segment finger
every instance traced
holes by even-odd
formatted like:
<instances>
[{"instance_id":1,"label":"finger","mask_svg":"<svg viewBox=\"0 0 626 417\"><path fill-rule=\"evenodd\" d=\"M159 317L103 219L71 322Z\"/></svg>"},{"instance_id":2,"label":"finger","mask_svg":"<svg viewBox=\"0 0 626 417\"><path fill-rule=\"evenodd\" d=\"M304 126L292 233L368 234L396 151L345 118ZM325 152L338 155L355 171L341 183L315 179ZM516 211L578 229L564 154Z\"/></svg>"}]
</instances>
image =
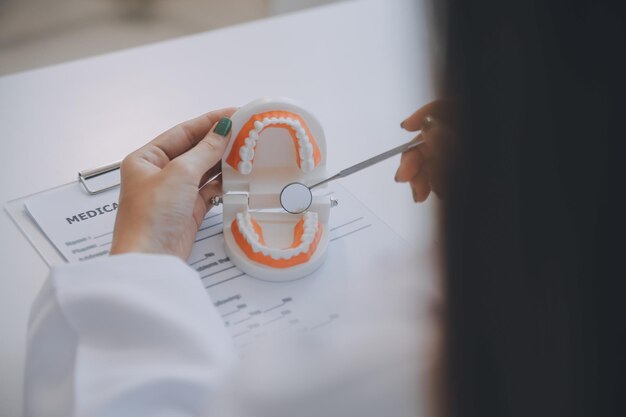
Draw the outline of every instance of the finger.
<instances>
[{"instance_id":1,"label":"finger","mask_svg":"<svg viewBox=\"0 0 626 417\"><path fill-rule=\"evenodd\" d=\"M234 112L235 108L227 108L207 113L201 116L184 122L166 131L144 146L135 152L135 156L140 157L147 160L160 168L164 168L167 163L195 146L198 142L204 138L214 124L223 117L230 117Z\"/></svg>"},{"instance_id":2,"label":"finger","mask_svg":"<svg viewBox=\"0 0 626 417\"><path fill-rule=\"evenodd\" d=\"M194 205L193 212L193 217L199 229L207 213L213 206L210 200L213 196L222 194L221 182L216 180L209 183L203 188L199 190L197 198Z\"/></svg>"},{"instance_id":3,"label":"finger","mask_svg":"<svg viewBox=\"0 0 626 417\"><path fill-rule=\"evenodd\" d=\"M423 171L409 181L412 189L413 196L414 202L422 202L426 200L429 195L431 191L428 174L424 171Z\"/></svg>"},{"instance_id":4,"label":"finger","mask_svg":"<svg viewBox=\"0 0 626 417\"><path fill-rule=\"evenodd\" d=\"M400 165L396 173L395 178L395 182L405 182L409 181L413 178L419 173L422 162L422 156L419 149L416 148L409 151L402 153L401 158Z\"/></svg>"},{"instance_id":5,"label":"finger","mask_svg":"<svg viewBox=\"0 0 626 417\"><path fill-rule=\"evenodd\" d=\"M438 170L430 164L426 166L426 171L429 177L430 181L429 181L431 189L439 198L443 198L444 186L443 174L440 166Z\"/></svg>"},{"instance_id":6,"label":"finger","mask_svg":"<svg viewBox=\"0 0 626 417\"><path fill-rule=\"evenodd\" d=\"M422 144L418 148L423 158L423 163L430 161L435 157L435 147L433 144L437 137L436 133L429 131L424 133L420 135L426 142ZM433 128L434 131L437 128Z\"/></svg>"},{"instance_id":7,"label":"finger","mask_svg":"<svg viewBox=\"0 0 626 417\"><path fill-rule=\"evenodd\" d=\"M429 103L421 107L401 123L401 127L408 131L416 131L421 129L426 116L430 115L437 120L447 119L446 114L447 108L450 104L445 100L440 99Z\"/></svg>"},{"instance_id":8,"label":"finger","mask_svg":"<svg viewBox=\"0 0 626 417\"><path fill-rule=\"evenodd\" d=\"M203 175L198 185L200 187L204 186L207 182L213 179L218 175L221 173L222 169L221 165L221 161L219 161Z\"/></svg>"},{"instance_id":9,"label":"finger","mask_svg":"<svg viewBox=\"0 0 626 417\"><path fill-rule=\"evenodd\" d=\"M189 176L189 180L199 184L202 177L221 160L230 139L232 121L227 117L222 117L219 122L215 124L209 133L192 148L172 161L172 169L180 168Z\"/></svg>"},{"instance_id":10,"label":"finger","mask_svg":"<svg viewBox=\"0 0 626 417\"><path fill-rule=\"evenodd\" d=\"M207 207L207 211L211 209L213 206L211 202L211 198L222 194L222 182L219 180L214 180L204 186L199 192L200 196L205 203Z\"/></svg>"}]
</instances>

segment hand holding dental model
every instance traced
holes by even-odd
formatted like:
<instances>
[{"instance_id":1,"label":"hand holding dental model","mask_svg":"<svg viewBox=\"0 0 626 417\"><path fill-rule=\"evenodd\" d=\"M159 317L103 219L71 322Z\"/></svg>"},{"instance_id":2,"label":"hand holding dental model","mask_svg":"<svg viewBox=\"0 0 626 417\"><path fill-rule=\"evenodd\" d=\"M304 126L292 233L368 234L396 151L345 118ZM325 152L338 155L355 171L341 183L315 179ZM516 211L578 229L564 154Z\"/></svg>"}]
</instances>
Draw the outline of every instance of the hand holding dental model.
<instances>
[{"instance_id":1,"label":"hand holding dental model","mask_svg":"<svg viewBox=\"0 0 626 417\"><path fill-rule=\"evenodd\" d=\"M197 231L207 211L211 208L210 198L221 192L221 183L217 180L204 184L218 172L220 159L228 143L231 123L229 118L236 109L221 109L182 123L163 133L147 144L126 157L121 166L121 179L120 202L114 230L111 254L117 254L133 252L167 254L178 256L184 260L189 256Z\"/></svg>"}]
</instances>

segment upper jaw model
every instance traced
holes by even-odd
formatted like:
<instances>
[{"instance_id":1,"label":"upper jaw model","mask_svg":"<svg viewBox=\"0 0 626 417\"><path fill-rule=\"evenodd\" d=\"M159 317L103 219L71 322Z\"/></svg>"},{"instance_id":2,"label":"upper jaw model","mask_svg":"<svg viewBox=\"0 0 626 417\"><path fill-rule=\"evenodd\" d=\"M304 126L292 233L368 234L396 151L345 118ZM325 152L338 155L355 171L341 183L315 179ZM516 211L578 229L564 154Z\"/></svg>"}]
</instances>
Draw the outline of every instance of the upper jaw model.
<instances>
[{"instance_id":1,"label":"upper jaw model","mask_svg":"<svg viewBox=\"0 0 626 417\"><path fill-rule=\"evenodd\" d=\"M280 202L280 192L288 183L314 184L326 178L326 144L323 130L317 119L304 109L287 99L259 99L237 110L232 117L232 138L222 159L224 236L226 252L235 266L247 274L261 279L275 281L286 281L300 278L311 273L323 263L329 242L328 219L331 205L329 196L315 195L308 210L302 214L291 214L282 209Z\"/></svg>"}]
</instances>

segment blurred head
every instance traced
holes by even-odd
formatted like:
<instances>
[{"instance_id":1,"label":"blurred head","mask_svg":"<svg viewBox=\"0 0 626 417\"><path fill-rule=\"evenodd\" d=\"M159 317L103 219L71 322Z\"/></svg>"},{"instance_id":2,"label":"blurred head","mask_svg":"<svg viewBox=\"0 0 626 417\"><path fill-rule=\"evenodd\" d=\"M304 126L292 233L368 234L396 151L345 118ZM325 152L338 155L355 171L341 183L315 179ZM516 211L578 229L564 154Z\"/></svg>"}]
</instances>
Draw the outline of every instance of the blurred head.
<instances>
[{"instance_id":1,"label":"blurred head","mask_svg":"<svg viewBox=\"0 0 626 417\"><path fill-rule=\"evenodd\" d=\"M445 328L445 385L442 392L445 413L454 416L614 415L619 399L616 386L624 374L623 336L624 332L624 274L621 262L623 212L623 135L619 123L626 108L617 88L624 74L621 58L625 32L622 13L609 2L501 1L468 2L449 0L445 11L447 51L444 95L456 99L458 150L448 163L448 194L444 201L446 323Z\"/></svg>"}]
</instances>

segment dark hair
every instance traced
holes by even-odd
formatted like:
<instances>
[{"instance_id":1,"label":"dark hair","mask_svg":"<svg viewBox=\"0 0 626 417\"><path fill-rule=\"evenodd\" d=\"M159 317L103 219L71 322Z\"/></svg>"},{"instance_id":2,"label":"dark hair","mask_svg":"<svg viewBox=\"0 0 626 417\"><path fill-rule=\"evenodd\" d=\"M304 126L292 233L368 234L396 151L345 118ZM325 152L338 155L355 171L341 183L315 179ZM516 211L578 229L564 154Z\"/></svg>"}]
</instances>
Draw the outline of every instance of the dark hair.
<instances>
[{"instance_id":1,"label":"dark hair","mask_svg":"<svg viewBox=\"0 0 626 417\"><path fill-rule=\"evenodd\" d=\"M445 361L447 388L443 395L449 415L463 417L625 415L621 390L626 387L625 350L626 313L626 236L623 231L626 182L624 153L626 109L620 87L626 75L623 64L626 51L624 14L608 1L448 1L447 9L446 95L457 98L459 144L456 157L449 167L448 195L444 202L444 230L446 245L445 291L447 302Z\"/></svg>"}]
</instances>

